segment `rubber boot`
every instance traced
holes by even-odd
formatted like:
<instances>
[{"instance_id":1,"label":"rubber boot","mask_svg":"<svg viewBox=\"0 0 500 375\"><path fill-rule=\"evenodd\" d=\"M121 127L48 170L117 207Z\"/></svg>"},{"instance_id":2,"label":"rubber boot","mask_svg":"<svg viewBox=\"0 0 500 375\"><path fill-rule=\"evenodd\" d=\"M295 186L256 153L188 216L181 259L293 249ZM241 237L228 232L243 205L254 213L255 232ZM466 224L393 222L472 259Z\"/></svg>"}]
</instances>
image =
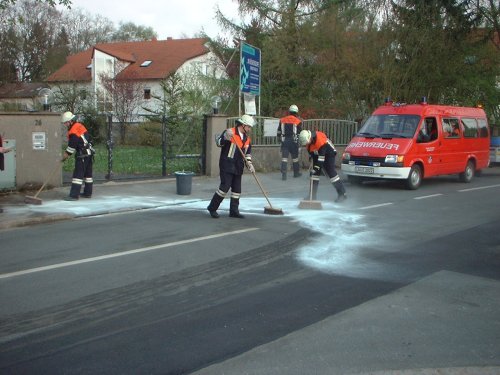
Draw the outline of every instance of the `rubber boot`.
<instances>
[{"instance_id":1,"label":"rubber boot","mask_svg":"<svg viewBox=\"0 0 500 375\"><path fill-rule=\"evenodd\" d=\"M346 192L345 188L343 184L339 179L338 181L334 182L333 185L337 192L338 196L335 201L335 202L339 203L347 199Z\"/></svg>"},{"instance_id":2,"label":"rubber boot","mask_svg":"<svg viewBox=\"0 0 500 375\"><path fill-rule=\"evenodd\" d=\"M85 178L84 181L84 188L83 192L82 197L87 198L91 198L93 191L93 179L91 178Z\"/></svg>"},{"instance_id":3,"label":"rubber boot","mask_svg":"<svg viewBox=\"0 0 500 375\"><path fill-rule=\"evenodd\" d=\"M215 193L214 194L207 208L212 218L219 218L219 213L218 215L217 210L219 207L224 198L219 195L220 194Z\"/></svg>"},{"instance_id":4,"label":"rubber boot","mask_svg":"<svg viewBox=\"0 0 500 375\"><path fill-rule=\"evenodd\" d=\"M78 182L82 180L78 180L76 183L75 180L74 178L71 186L69 195L68 200L78 200L79 198L82 185L82 182Z\"/></svg>"},{"instance_id":5,"label":"rubber boot","mask_svg":"<svg viewBox=\"0 0 500 375\"><path fill-rule=\"evenodd\" d=\"M283 181L287 179L287 162L282 161L281 163L281 167L282 179Z\"/></svg>"},{"instance_id":6,"label":"rubber boot","mask_svg":"<svg viewBox=\"0 0 500 375\"><path fill-rule=\"evenodd\" d=\"M299 162L293 162L293 166L294 176L293 176L294 178L301 177L302 175L302 173L300 173L300 166Z\"/></svg>"},{"instance_id":7,"label":"rubber boot","mask_svg":"<svg viewBox=\"0 0 500 375\"><path fill-rule=\"evenodd\" d=\"M240 214L239 211L239 199L233 198L231 198L230 203L230 211L229 216L235 218L244 218L244 215Z\"/></svg>"}]
</instances>

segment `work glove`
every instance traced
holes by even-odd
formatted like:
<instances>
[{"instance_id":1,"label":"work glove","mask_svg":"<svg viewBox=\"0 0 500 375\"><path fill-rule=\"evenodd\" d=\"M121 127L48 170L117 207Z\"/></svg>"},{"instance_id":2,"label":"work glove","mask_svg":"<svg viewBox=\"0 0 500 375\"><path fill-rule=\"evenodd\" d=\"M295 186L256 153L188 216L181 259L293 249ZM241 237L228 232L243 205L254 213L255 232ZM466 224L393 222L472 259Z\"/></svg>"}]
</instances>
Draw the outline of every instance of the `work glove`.
<instances>
[{"instance_id":1,"label":"work glove","mask_svg":"<svg viewBox=\"0 0 500 375\"><path fill-rule=\"evenodd\" d=\"M233 137L233 133L232 129L226 129L225 133L224 134L224 138L229 141Z\"/></svg>"},{"instance_id":2,"label":"work glove","mask_svg":"<svg viewBox=\"0 0 500 375\"><path fill-rule=\"evenodd\" d=\"M320 167L316 165L312 167L314 168L310 171L310 176L319 176L320 174Z\"/></svg>"},{"instance_id":3,"label":"work glove","mask_svg":"<svg viewBox=\"0 0 500 375\"><path fill-rule=\"evenodd\" d=\"M248 161L247 163L247 167L248 169L251 173L255 173L255 169L252 163L253 162Z\"/></svg>"}]
</instances>

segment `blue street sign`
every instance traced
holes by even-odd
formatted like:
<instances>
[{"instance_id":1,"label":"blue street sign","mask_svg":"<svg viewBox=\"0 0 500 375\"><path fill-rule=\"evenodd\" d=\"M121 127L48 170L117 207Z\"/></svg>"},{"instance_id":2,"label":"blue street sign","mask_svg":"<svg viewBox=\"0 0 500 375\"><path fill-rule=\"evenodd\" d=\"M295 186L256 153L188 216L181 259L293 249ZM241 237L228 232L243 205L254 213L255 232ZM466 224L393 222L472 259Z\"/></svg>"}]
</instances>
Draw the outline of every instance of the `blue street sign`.
<instances>
[{"instance_id":1,"label":"blue street sign","mask_svg":"<svg viewBox=\"0 0 500 375\"><path fill-rule=\"evenodd\" d=\"M260 49L257 48L245 43L241 43L240 52L240 92L244 93L248 93L256 96L260 95Z\"/></svg>"}]
</instances>

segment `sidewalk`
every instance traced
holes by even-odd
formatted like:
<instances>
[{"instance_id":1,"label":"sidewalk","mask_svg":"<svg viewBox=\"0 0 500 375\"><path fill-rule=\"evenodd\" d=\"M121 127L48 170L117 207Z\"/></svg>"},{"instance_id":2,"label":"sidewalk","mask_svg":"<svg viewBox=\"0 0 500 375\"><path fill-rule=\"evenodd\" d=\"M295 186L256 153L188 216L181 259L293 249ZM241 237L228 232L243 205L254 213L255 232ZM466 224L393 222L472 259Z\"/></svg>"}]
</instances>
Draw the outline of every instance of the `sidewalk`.
<instances>
[{"instance_id":1,"label":"sidewalk","mask_svg":"<svg viewBox=\"0 0 500 375\"><path fill-rule=\"evenodd\" d=\"M32 225L47 222L111 213L154 208L201 200L209 201L220 183L219 177L193 176L192 181L191 195L177 195L177 182L175 177L131 181L129 180L113 181L94 184L94 193L91 199L82 198L73 202L63 200L68 195L70 187L66 186L42 191L38 196L42 201L41 205L28 204L24 202L25 196L34 196L37 191L23 192L14 192L0 195L0 207L4 209L0 216L0 230L15 227ZM307 187L307 178L305 174L300 178L295 179L290 176L286 183L281 180L281 173L257 174L259 180L270 197L283 195L303 197ZM251 174L245 173L243 177L243 195L248 197L253 196L263 196L261 191Z\"/></svg>"}]
</instances>

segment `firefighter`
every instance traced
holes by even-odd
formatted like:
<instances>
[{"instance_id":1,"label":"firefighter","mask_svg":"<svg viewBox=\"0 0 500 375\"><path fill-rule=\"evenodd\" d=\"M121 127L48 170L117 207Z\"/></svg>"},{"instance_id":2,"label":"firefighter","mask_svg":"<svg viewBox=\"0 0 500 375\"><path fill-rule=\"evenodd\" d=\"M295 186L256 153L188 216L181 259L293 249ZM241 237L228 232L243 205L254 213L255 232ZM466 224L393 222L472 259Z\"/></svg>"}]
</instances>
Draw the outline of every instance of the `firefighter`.
<instances>
[{"instance_id":1,"label":"firefighter","mask_svg":"<svg viewBox=\"0 0 500 375\"><path fill-rule=\"evenodd\" d=\"M255 172L252 162L251 155L251 141L249 134L255 123L254 117L245 114L236 121L235 127L226 130L216 138L217 146L221 148L221 152L219 160L220 178L220 184L213 196L210 203L207 208L212 218L219 218L217 210L231 188L229 216L235 218L244 218L244 215L240 214L239 209L239 201L241 193L241 182L245 164L251 173ZM239 146L246 158L244 159L237 147Z\"/></svg>"},{"instance_id":2,"label":"firefighter","mask_svg":"<svg viewBox=\"0 0 500 375\"><path fill-rule=\"evenodd\" d=\"M277 130L277 136L281 143L281 166L282 180L287 180L287 167L289 154L291 155L293 166L294 177L299 177L303 174L300 173L298 135L300 134L302 121L298 116L298 107L293 103L289 108L289 114L286 116L281 118Z\"/></svg>"},{"instance_id":3,"label":"firefighter","mask_svg":"<svg viewBox=\"0 0 500 375\"><path fill-rule=\"evenodd\" d=\"M92 174L93 156L95 152L92 146L90 136L84 125L76 121L76 117L73 113L68 111L62 114L61 121L68 129L68 145L63 155L62 162L63 162L72 155L75 155L75 164L72 179L72 183L69 195L65 200L74 201L79 199L82 185L84 184L83 194L81 196L85 198L91 198L93 190L93 179Z\"/></svg>"},{"instance_id":4,"label":"firefighter","mask_svg":"<svg viewBox=\"0 0 500 375\"><path fill-rule=\"evenodd\" d=\"M325 133L318 131L302 130L299 135L299 141L301 145L306 147L312 159L313 165L310 175L313 187L312 192L312 200L316 200L317 193L321 171L324 167L326 173L337 192L338 195L335 202L342 202L347 198L345 188L336 171L335 164L335 157L337 153L333 143L328 138Z\"/></svg>"}]
</instances>

